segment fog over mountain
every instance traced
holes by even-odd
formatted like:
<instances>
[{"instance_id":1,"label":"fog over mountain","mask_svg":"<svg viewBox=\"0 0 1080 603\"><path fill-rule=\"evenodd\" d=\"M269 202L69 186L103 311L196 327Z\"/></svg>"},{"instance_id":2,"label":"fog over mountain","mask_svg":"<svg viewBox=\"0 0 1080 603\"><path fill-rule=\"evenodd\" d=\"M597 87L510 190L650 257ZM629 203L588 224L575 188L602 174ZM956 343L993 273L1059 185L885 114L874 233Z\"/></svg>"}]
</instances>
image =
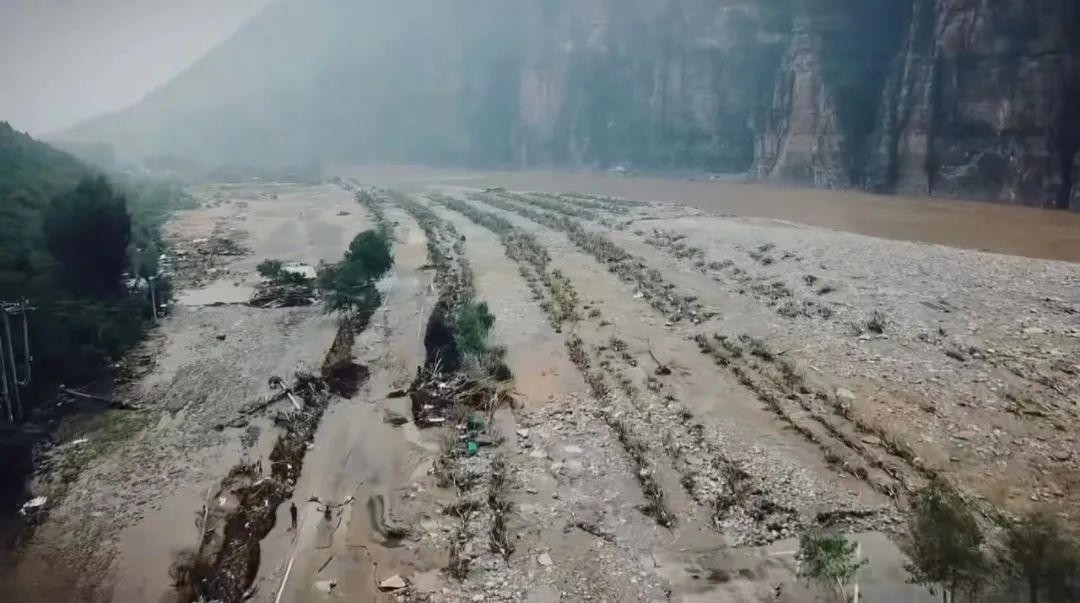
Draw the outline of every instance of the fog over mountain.
<instances>
[{"instance_id":1,"label":"fog over mountain","mask_svg":"<svg viewBox=\"0 0 1080 603\"><path fill-rule=\"evenodd\" d=\"M123 155L201 162L275 165L383 161L502 167L550 166L747 173L762 179L830 187L859 187L877 191L1000 199L1054 207L1080 207L1080 37L1080 7L1072 0L1001 2L986 0L757 0L532 0L512 3L498 0L278 0L196 64L128 110L89 121L63 135L68 142L109 142Z\"/></svg>"},{"instance_id":2,"label":"fog over mountain","mask_svg":"<svg viewBox=\"0 0 1080 603\"><path fill-rule=\"evenodd\" d=\"M0 3L0 76L3 92L0 96L0 119L35 136L50 135L97 115L131 106L156 87L165 83L230 35L266 5L270 0L186 0L182 3L159 0L5 0Z\"/></svg>"}]
</instances>

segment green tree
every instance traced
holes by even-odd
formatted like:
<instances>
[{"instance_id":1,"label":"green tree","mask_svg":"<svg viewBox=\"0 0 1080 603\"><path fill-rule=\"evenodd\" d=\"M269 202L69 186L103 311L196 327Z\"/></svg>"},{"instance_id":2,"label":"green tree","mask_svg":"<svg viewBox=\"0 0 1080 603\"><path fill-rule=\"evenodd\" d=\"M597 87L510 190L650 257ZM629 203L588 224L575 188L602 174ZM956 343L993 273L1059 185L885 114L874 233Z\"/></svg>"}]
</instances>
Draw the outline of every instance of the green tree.
<instances>
[{"instance_id":1,"label":"green tree","mask_svg":"<svg viewBox=\"0 0 1080 603\"><path fill-rule=\"evenodd\" d=\"M383 234L375 231L365 231L354 238L342 261L325 267L321 270L318 279L319 288L323 291L324 305L327 311L355 312L376 307L381 299L375 287L375 282L389 271L393 263L389 238Z\"/></svg>"},{"instance_id":2,"label":"green tree","mask_svg":"<svg viewBox=\"0 0 1080 603\"><path fill-rule=\"evenodd\" d=\"M477 356L482 355L486 350L486 343L488 335L495 321L495 317L491 313L486 303L469 300L460 307L457 317L457 337L460 350Z\"/></svg>"},{"instance_id":3,"label":"green tree","mask_svg":"<svg viewBox=\"0 0 1080 603\"><path fill-rule=\"evenodd\" d=\"M352 240L345 255L345 262L358 277L374 282L383 276L389 271L393 264L390 242L385 233L370 230L361 233Z\"/></svg>"},{"instance_id":4,"label":"green tree","mask_svg":"<svg viewBox=\"0 0 1080 603\"><path fill-rule=\"evenodd\" d=\"M116 193L104 177L88 178L81 180L76 188L55 198L46 215L44 230L47 247L58 264L62 287L77 295L83 295L101 299L119 297L123 291L122 276L129 266L128 246L131 240L131 222L124 197Z\"/></svg>"},{"instance_id":5,"label":"green tree","mask_svg":"<svg viewBox=\"0 0 1080 603\"><path fill-rule=\"evenodd\" d=\"M1075 543L1068 538L1060 521L1047 511L1037 511L1027 515L1007 529L1006 544L1010 565L1015 575L1027 584L1030 603L1037 603L1042 592L1046 592L1054 602L1074 601L1080 598L1080 553Z\"/></svg>"},{"instance_id":6,"label":"green tree","mask_svg":"<svg viewBox=\"0 0 1080 603\"><path fill-rule=\"evenodd\" d=\"M857 544L846 539L843 535L833 532L815 530L804 533L800 539L800 546L798 554L799 566L798 573L799 577L832 591L846 603L850 599L846 588L852 581L860 568L866 564L866 560L858 559Z\"/></svg>"},{"instance_id":7,"label":"green tree","mask_svg":"<svg viewBox=\"0 0 1080 603\"><path fill-rule=\"evenodd\" d=\"M934 482L922 490L917 496L909 523L911 543L911 562L906 565L915 582L927 587L933 592L940 588L943 602L955 601L957 592L976 592L988 573L989 565L981 550L984 538L975 519L961 499L941 482Z\"/></svg>"}]
</instances>

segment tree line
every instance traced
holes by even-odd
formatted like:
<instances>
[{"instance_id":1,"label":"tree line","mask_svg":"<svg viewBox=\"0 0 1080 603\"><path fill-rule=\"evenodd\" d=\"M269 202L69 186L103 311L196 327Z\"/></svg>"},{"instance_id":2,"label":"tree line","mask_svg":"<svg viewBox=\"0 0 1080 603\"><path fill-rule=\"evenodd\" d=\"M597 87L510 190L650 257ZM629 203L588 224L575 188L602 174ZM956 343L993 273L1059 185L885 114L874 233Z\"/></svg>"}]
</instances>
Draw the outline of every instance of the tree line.
<instances>
[{"instance_id":1,"label":"tree line","mask_svg":"<svg viewBox=\"0 0 1080 603\"><path fill-rule=\"evenodd\" d=\"M158 299L168 299L168 279L157 279L161 249L161 227L171 211L194 204L178 184L127 177L107 177L64 153L35 140L0 121L0 301L29 300L34 308L29 317L30 342L36 378L24 394L32 397L42 386L59 383L76 384L95 379L101 368L138 342L156 313L148 291L149 279L154 279Z\"/></svg>"}]
</instances>

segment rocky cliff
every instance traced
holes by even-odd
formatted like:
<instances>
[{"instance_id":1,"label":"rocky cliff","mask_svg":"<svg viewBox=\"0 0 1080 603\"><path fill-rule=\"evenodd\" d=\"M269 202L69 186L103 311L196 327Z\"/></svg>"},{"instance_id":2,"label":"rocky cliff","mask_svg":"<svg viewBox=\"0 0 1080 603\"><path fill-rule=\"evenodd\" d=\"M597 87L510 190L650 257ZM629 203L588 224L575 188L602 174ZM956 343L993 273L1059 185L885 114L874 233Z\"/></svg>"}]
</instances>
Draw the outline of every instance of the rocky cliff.
<instances>
[{"instance_id":1,"label":"rocky cliff","mask_svg":"<svg viewBox=\"0 0 1080 603\"><path fill-rule=\"evenodd\" d=\"M558 0L437 2L433 0L283 0L197 65L134 108L76 129L73 139L108 139L136 153L201 154L208 159L402 160L519 166L626 167L750 173L762 179L829 187L861 187L877 191L1000 199L1047 207L1080 207L1080 1L1060 0Z\"/></svg>"}]
</instances>

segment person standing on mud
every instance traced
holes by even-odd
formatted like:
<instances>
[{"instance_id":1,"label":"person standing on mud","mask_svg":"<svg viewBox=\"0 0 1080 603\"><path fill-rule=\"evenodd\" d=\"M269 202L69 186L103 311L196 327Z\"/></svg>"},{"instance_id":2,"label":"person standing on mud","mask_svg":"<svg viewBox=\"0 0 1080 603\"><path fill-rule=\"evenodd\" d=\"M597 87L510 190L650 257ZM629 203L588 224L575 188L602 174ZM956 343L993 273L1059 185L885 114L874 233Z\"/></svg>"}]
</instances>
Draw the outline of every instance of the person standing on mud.
<instances>
[{"instance_id":1,"label":"person standing on mud","mask_svg":"<svg viewBox=\"0 0 1080 603\"><path fill-rule=\"evenodd\" d=\"M291 529L295 530L297 528L298 512L295 502L291 502L290 507L291 525Z\"/></svg>"}]
</instances>

